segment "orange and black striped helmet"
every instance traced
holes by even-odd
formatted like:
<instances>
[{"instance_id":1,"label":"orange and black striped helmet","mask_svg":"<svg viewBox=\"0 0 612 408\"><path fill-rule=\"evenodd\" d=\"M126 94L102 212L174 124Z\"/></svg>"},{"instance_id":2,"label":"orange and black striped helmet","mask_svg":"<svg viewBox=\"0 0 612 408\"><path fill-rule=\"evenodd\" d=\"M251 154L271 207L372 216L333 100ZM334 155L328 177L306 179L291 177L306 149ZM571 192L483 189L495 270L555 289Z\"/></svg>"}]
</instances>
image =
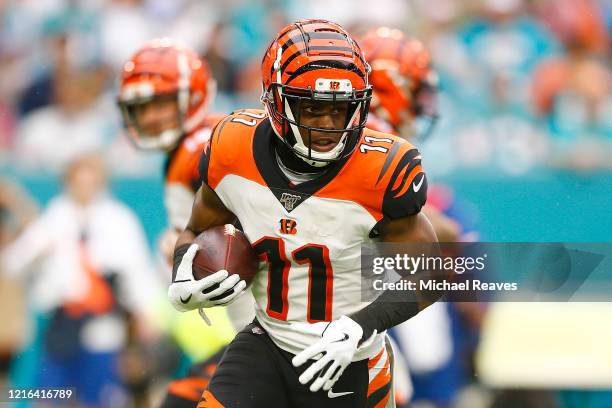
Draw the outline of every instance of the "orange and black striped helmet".
<instances>
[{"instance_id":1,"label":"orange and black striped helmet","mask_svg":"<svg viewBox=\"0 0 612 408\"><path fill-rule=\"evenodd\" d=\"M417 119L424 119L424 126L420 133L420 137L424 137L431 132L437 119L437 76L432 67L430 54L423 43L417 39L408 37L401 30L380 27L367 32L360 40L366 58L372 68L370 79L374 90L374 95L370 109L376 116L389 122L400 135L414 134L419 129L414 129Z\"/></svg>"},{"instance_id":2,"label":"orange and black striped helmet","mask_svg":"<svg viewBox=\"0 0 612 408\"><path fill-rule=\"evenodd\" d=\"M118 99L124 121L131 139L138 148L169 150L175 147L181 136L194 130L200 126L204 119L209 102L214 98L216 86L207 63L197 55L195 51L168 38L154 39L142 47L123 67ZM137 109L157 98L167 98L176 101L179 128L166 130L158 134L147 134L138 123Z\"/></svg>"},{"instance_id":3,"label":"orange and black striped helmet","mask_svg":"<svg viewBox=\"0 0 612 408\"><path fill-rule=\"evenodd\" d=\"M322 166L350 155L354 149L366 123L372 89L368 82L369 68L358 45L348 32L338 24L324 20L300 20L283 28L267 49L262 61L262 99L275 132L284 143L297 155L313 166ZM307 100L313 102L337 103L348 104L347 115L344 128L337 129L314 128L300 123L301 104ZM319 152L311 148L310 137L303 137L300 129L306 129L309 136L311 131L342 133L340 141L331 151Z\"/></svg>"}]
</instances>

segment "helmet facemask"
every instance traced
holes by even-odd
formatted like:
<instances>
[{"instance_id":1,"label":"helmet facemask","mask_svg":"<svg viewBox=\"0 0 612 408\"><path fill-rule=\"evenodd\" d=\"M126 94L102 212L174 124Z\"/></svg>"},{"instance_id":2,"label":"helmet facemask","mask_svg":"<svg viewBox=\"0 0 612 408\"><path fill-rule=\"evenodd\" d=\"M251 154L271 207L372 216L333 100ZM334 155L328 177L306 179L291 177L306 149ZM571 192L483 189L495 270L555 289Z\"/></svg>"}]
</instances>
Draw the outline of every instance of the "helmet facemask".
<instances>
[{"instance_id":1,"label":"helmet facemask","mask_svg":"<svg viewBox=\"0 0 612 408\"><path fill-rule=\"evenodd\" d=\"M182 135L185 133L184 128L185 116L180 107L179 99L176 93L171 93L167 94L159 94L148 97L142 97L125 100L119 102L125 126L127 127L130 141L139 149L148 150L172 150L177 144ZM159 120L160 123L170 123L174 122L174 126L155 132L148 131L139 119L141 112L147 105L152 103L157 104L167 104L167 106L161 110L167 112L168 117ZM174 117L170 117L170 110L174 110L173 116ZM174 103L174 109L169 104Z\"/></svg>"},{"instance_id":2,"label":"helmet facemask","mask_svg":"<svg viewBox=\"0 0 612 408\"><path fill-rule=\"evenodd\" d=\"M271 118L282 125L280 135L276 128L274 129L280 138L289 148L297 156L313 167L321 167L348 157L354 150L366 123L372 91L369 86L362 90L353 90L349 80L331 80L322 78L317 80L317 89L310 88L306 89L274 83L270 85L268 92L264 93L262 99ZM304 109L336 111L340 113L345 112L342 126L324 127L318 127L305 124ZM321 140L321 134L329 134L329 139L338 139L337 144L331 149L327 151L318 151L313 144L313 132L319 134L317 138Z\"/></svg>"}]
</instances>

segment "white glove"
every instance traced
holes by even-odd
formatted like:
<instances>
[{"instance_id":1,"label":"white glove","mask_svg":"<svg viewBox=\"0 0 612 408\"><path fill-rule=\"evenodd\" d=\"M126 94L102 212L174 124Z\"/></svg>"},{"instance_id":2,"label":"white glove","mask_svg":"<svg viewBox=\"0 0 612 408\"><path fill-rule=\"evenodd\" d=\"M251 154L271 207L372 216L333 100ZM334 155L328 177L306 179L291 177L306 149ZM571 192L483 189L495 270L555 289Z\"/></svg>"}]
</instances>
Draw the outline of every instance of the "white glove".
<instances>
[{"instance_id":1,"label":"white glove","mask_svg":"<svg viewBox=\"0 0 612 408\"><path fill-rule=\"evenodd\" d=\"M192 244L182 258L179 266L177 270L175 281L171 284L168 290L168 297L173 306L180 311L187 311L199 308L206 308L228 304L235 300L239 295L243 293L246 287L246 281L240 280L240 276L236 274L229 275L228 270L220 270L200 280L195 280L192 271L192 263L198 248L198 244ZM230 293L220 298L216 298L226 292ZM210 289L217 284L219 288Z\"/></svg>"},{"instance_id":2,"label":"white glove","mask_svg":"<svg viewBox=\"0 0 612 408\"><path fill-rule=\"evenodd\" d=\"M310 391L316 392L322 389L326 391L330 390L346 368L351 362L363 333L361 326L347 316L343 316L331 322L323 322L311 324L303 323L295 323L291 326L298 331L304 331L320 335L321 339L295 356L292 360L292 364L297 368L310 359L316 359L300 376L299 380L301 384L306 384L315 378L310 387ZM375 331L368 341L369 342L375 337Z\"/></svg>"}]
</instances>

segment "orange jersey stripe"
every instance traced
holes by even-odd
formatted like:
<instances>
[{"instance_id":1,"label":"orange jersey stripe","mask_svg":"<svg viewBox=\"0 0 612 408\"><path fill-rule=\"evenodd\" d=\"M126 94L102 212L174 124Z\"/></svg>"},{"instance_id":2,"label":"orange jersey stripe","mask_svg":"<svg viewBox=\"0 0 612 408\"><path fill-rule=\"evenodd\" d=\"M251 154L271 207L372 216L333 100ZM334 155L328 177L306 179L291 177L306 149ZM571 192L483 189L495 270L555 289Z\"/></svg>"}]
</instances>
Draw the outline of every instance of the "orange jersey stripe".
<instances>
[{"instance_id":1,"label":"orange jersey stripe","mask_svg":"<svg viewBox=\"0 0 612 408\"><path fill-rule=\"evenodd\" d=\"M389 384L391 380L391 374L389 362L388 357L384 365L380 370L376 376L370 382L368 388L367 395L369 396L378 390L385 386Z\"/></svg>"},{"instance_id":2,"label":"orange jersey stripe","mask_svg":"<svg viewBox=\"0 0 612 408\"><path fill-rule=\"evenodd\" d=\"M197 407L198 408L224 408L224 405L219 402L213 395L209 390L205 390L199 403Z\"/></svg>"},{"instance_id":3,"label":"orange jersey stripe","mask_svg":"<svg viewBox=\"0 0 612 408\"><path fill-rule=\"evenodd\" d=\"M394 197L396 198L402 196L408 189L412 183L417 174L423 172L422 166L421 165L417 165L409 174L407 179L406 182L402 188Z\"/></svg>"},{"instance_id":4,"label":"orange jersey stripe","mask_svg":"<svg viewBox=\"0 0 612 408\"><path fill-rule=\"evenodd\" d=\"M190 378L178 379L171 382L168 387L168 392L179 397L196 402L200 399L203 391L208 384L209 380L204 378L194 377Z\"/></svg>"},{"instance_id":5,"label":"orange jersey stripe","mask_svg":"<svg viewBox=\"0 0 612 408\"><path fill-rule=\"evenodd\" d=\"M382 350L374 357L368 361L368 370L372 369L380 359L382 356L385 350L384 349L380 349Z\"/></svg>"}]
</instances>

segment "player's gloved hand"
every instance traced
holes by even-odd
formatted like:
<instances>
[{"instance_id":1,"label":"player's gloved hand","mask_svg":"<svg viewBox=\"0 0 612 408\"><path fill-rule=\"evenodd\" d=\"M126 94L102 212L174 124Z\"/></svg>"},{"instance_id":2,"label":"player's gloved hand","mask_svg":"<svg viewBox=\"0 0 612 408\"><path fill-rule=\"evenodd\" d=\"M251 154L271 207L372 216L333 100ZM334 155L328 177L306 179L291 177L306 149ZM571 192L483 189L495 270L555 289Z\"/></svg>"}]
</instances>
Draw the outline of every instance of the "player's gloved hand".
<instances>
[{"instance_id":1,"label":"player's gloved hand","mask_svg":"<svg viewBox=\"0 0 612 408\"><path fill-rule=\"evenodd\" d=\"M321 339L295 356L291 361L294 366L299 367L311 359L316 359L300 376L299 380L301 384L306 384L314 378L309 391L316 392L322 389L326 391L330 390L346 368L351 362L363 335L363 330L359 324L345 315L338 319L331 322L323 322L311 324L303 323L295 323L291 326L298 331L304 331L320 335ZM366 342L373 341L376 331Z\"/></svg>"},{"instance_id":2,"label":"player's gloved hand","mask_svg":"<svg viewBox=\"0 0 612 408\"><path fill-rule=\"evenodd\" d=\"M192 244L187 250L180 261L174 281L170 286L168 290L168 297L173 306L180 311L187 311L199 308L207 308L216 306L227 305L236 299L246 289L246 281L240 280L240 276L236 274L229 275L228 270L221 270L204 278L199 280L195 280L192 270L192 263L198 248L198 244Z\"/></svg>"}]
</instances>

